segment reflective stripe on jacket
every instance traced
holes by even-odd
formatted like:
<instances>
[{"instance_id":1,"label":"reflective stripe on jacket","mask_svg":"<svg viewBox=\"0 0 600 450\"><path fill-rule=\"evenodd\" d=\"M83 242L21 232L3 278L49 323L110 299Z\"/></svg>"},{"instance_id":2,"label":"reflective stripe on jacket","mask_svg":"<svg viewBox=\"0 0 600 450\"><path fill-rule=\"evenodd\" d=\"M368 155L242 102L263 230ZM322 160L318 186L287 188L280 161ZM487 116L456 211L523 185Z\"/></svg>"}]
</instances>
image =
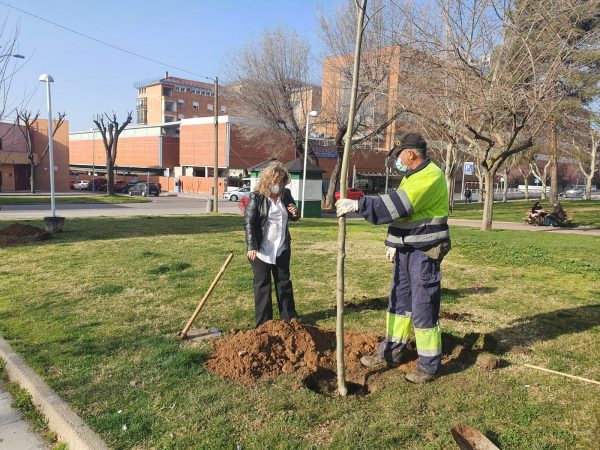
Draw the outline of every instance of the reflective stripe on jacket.
<instances>
[{"instance_id":1,"label":"reflective stripe on jacket","mask_svg":"<svg viewBox=\"0 0 600 450\"><path fill-rule=\"evenodd\" d=\"M373 224L390 224L385 244L390 247L402 248L403 247L428 248L449 240L448 215L448 191L443 171L428 159L427 159L416 168L406 173L397 191L377 197L364 197L359 202L358 213Z\"/></svg>"}]
</instances>

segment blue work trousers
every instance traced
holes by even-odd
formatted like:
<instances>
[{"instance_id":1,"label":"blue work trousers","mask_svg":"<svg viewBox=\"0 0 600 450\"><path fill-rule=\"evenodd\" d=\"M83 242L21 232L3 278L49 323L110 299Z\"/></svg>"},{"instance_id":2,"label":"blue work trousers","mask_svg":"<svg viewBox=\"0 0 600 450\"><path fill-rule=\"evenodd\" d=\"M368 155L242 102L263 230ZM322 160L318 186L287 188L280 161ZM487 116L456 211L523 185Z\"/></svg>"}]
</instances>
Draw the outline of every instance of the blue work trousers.
<instances>
[{"instance_id":1,"label":"blue work trousers","mask_svg":"<svg viewBox=\"0 0 600 450\"><path fill-rule=\"evenodd\" d=\"M410 333L414 326L418 355L417 367L421 370L434 375L439 369L441 358L441 331L438 324L441 295L441 279L440 262L427 257L422 251L410 248L399 248L396 252L393 271L393 281L389 296L389 303L387 313L386 339L381 343L378 349L379 354L387 360L393 362L400 362L402 353L406 346Z\"/></svg>"}]
</instances>

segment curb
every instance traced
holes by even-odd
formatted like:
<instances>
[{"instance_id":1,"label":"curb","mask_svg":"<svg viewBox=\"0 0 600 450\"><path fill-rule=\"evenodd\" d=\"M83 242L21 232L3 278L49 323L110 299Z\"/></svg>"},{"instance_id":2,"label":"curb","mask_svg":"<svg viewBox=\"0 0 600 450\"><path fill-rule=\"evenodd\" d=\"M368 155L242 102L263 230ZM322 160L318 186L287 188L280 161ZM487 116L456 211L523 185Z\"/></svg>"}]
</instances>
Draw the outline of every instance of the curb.
<instances>
[{"instance_id":1,"label":"curb","mask_svg":"<svg viewBox=\"0 0 600 450\"><path fill-rule=\"evenodd\" d=\"M5 370L11 380L16 382L31 395L33 402L45 416L48 420L48 427L59 435L60 439L68 444L71 449L94 450L108 450L108 447L97 434L88 427L83 421L23 360L20 356L16 354L5 340L0 337L0 358L6 362Z\"/></svg>"}]
</instances>

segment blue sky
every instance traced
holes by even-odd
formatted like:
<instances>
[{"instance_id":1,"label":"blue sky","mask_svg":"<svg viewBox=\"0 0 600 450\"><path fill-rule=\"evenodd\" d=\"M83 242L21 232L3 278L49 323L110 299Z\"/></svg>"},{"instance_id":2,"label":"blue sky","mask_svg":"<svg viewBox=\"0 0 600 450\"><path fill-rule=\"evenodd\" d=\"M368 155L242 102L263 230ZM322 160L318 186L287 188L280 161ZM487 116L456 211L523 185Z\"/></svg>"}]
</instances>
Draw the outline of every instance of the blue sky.
<instances>
[{"instance_id":1,"label":"blue sky","mask_svg":"<svg viewBox=\"0 0 600 450\"><path fill-rule=\"evenodd\" d=\"M311 43L315 57L315 75L320 75L318 57L323 53L316 32L317 12L329 9L337 2L322 0L261 0L252 2L240 0L177 0L167 1L145 0L98 1L84 0L74 1L4 0L8 3L49 20L153 59L197 73L212 76L221 74L229 55L249 40L259 37L264 30L280 25L288 29L293 29ZM33 93L27 109L45 111L45 93L37 79L41 73L49 73L56 79L52 86L53 111L66 111L71 131L92 128L92 116L96 113L116 111L121 118L129 110L135 110L136 92L132 83L162 75L167 67L137 58L79 36L0 4L0 17L7 20L7 26L19 25L18 52L27 57L13 80L11 95L13 100ZM168 68L170 75L190 78L194 76Z\"/></svg>"}]
</instances>

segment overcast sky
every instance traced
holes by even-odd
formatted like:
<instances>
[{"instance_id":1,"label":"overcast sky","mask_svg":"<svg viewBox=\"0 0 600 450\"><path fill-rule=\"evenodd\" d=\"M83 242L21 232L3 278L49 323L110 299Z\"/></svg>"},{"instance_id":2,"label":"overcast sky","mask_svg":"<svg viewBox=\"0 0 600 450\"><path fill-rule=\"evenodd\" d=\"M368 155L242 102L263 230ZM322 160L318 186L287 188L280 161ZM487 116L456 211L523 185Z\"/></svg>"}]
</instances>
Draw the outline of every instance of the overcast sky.
<instances>
[{"instance_id":1,"label":"overcast sky","mask_svg":"<svg viewBox=\"0 0 600 450\"><path fill-rule=\"evenodd\" d=\"M63 26L161 62L161 64L144 60L91 40L1 4L0 15L6 22L3 41L14 26L19 26L18 53L25 55L27 60L15 60L19 68L12 81L10 106L22 98L29 97L28 109L45 111L45 93L37 79L41 73L49 73L56 79L52 86L53 111L66 111L71 131L88 129L93 126L91 119L95 113L115 111L122 117L130 110L135 110L136 92L133 83L163 75L166 68L170 75L198 79L193 75L166 67L165 63L195 73L209 76L220 75L229 55L249 40L256 38L265 30L279 25L295 30L311 43L316 57L323 53L315 31L318 11L331 8L335 2L322 0L261 0L257 1L235 0L174 0L170 1L142 0L71 1L57 0L52 2L37 0L1 1ZM314 75L320 76L319 59L315 59Z\"/></svg>"}]
</instances>

